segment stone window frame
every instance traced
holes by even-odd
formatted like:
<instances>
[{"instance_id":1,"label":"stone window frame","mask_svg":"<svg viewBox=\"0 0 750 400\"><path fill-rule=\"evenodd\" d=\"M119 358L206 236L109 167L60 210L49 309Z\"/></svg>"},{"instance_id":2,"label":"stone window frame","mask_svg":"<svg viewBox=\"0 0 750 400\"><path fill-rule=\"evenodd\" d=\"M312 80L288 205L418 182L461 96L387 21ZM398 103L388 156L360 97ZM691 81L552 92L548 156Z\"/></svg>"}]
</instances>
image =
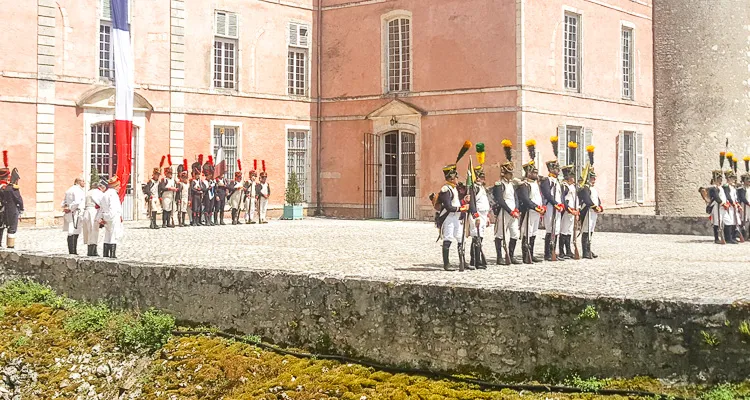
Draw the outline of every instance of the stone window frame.
<instances>
[{"instance_id":1,"label":"stone window frame","mask_svg":"<svg viewBox=\"0 0 750 400\"><path fill-rule=\"evenodd\" d=\"M305 161L304 170L305 168L304 184L299 187L303 193L303 199L302 206L305 207L312 201L312 167L311 163L312 159L311 127L307 125L286 125L285 129L284 174L285 178L284 185L285 188L290 176L289 170L290 166L289 163L290 151L299 151L299 148L289 148L289 142L290 134L305 133Z\"/></svg>"},{"instance_id":2,"label":"stone window frame","mask_svg":"<svg viewBox=\"0 0 750 400\"><path fill-rule=\"evenodd\" d=\"M311 48L313 35L311 22L293 19L286 23L286 47L287 51L286 62L284 70L284 80L286 83L286 95L294 99L309 98L310 94L310 84L312 76ZM302 73L302 93L299 93L299 89L298 85L300 81L296 70L292 71L294 76L290 80L290 67L296 68L296 62L300 54L302 57L304 71ZM307 33L306 40L304 43L300 40L299 31L304 28ZM291 38L291 32L293 28L297 34L296 39ZM290 62L295 62L295 65L290 65Z\"/></svg>"},{"instance_id":3,"label":"stone window frame","mask_svg":"<svg viewBox=\"0 0 750 400\"><path fill-rule=\"evenodd\" d=\"M210 120L210 126L209 137L210 137L208 149L205 154L210 154L215 157L214 148L216 146L215 139L215 134L216 130L223 127L226 128L234 128L236 133L236 139L235 155L236 159L242 159L243 151L243 126L242 122L223 120ZM236 171L236 161L235 166L231 168L227 164L227 171ZM231 176L225 173L225 178L229 179L233 179L233 173Z\"/></svg>"},{"instance_id":4,"label":"stone window frame","mask_svg":"<svg viewBox=\"0 0 750 400\"><path fill-rule=\"evenodd\" d=\"M623 100L635 101L636 55L635 47L636 29L635 24L627 21L620 21L620 66L621 88L621 96ZM628 77L629 81L628 93L626 93L626 74L624 70L625 68L625 53L624 48L625 32L630 32L629 55L630 61Z\"/></svg>"},{"instance_id":5,"label":"stone window frame","mask_svg":"<svg viewBox=\"0 0 750 400\"><path fill-rule=\"evenodd\" d=\"M209 87L218 92L237 93L240 89L241 53L240 46L240 21L239 14L231 11L220 9L215 9L212 15L213 21L212 42L210 60L211 71ZM226 72L218 72L221 76L217 79L217 46L218 42L222 44L222 58L221 67L223 70L225 57L224 54L227 45L233 46L232 54L233 56L233 75L231 80L227 79ZM236 25L235 29L236 35L229 35L225 32L219 32L218 22L219 14L224 14L227 19L234 18ZM232 87L225 87L229 81Z\"/></svg>"},{"instance_id":6,"label":"stone window frame","mask_svg":"<svg viewBox=\"0 0 750 400\"><path fill-rule=\"evenodd\" d=\"M582 50L584 46L583 33L583 24L584 14L582 10L567 6L563 6L562 11L562 26L563 30L562 37L562 81L564 90L575 93L583 93L583 74L584 58ZM577 64L576 73L575 87L569 86L566 77L568 67L566 51L567 47L567 27L566 20L570 17L575 17L577 29L576 32L576 54L575 59Z\"/></svg>"},{"instance_id":7,"label":"stone window frame","mask_svg":"<svg viewBox=\"0 0 750 400\"><path fill-rule=\"evenodd\" d=\"M386 13L381 16L381 76L383 93L390 94L407 93L413 91L414 87L414 47L413 34L414 30L413 20L411 11L399 9ZM390 61L389 54L389 23L399 19L407 19L409 23L408 42L409 40L409 65L408 69L409 77L408 88L399 90L391 90L390 86L389 61Z\"/></svg>"}]
</instances>

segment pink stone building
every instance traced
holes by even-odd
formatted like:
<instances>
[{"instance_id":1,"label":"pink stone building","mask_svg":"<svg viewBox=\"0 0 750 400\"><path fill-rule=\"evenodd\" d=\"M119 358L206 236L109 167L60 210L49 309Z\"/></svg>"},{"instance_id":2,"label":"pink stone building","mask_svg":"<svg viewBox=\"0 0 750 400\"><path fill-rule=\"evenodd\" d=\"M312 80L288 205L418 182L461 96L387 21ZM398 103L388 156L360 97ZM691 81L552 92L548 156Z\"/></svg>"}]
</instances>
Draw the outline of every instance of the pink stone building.
<instances>
[{"instance_id":1,"label":"pink stone building","mask_svg":"<svg viewBox=\"0 0 750 400\"><path fill-rule=\"evenodd\" d=\"M214 153L221 144L230 161L240 158L246 171L254 159L266 161L273 191L271 205L281 208L285 181L292 170L301 177L308 210L334 216L421 219L431 216L427 195L442 184L441 167L453 160L463 140L487 143L489 180L497 179L498 171L492 165L502 160L500 141L508 137L516 144L517 156L527 158L520 145L530 137L539 141L540 163L553 156L547 138L556 135L597 147L598 185L608 207L654 203L651 0L213 0L129 0L136 81L133 187L126 201L128 219L144 218L140 187L163 154L170 153L175 163ZM0 0L0 17L5 23L0 43L0 146L11 151L11 163L22 171L21 189L27 203L25 216L43 226L61 215L60 200L77 175L88 178L93 168L106 175L116 167L113 131L113 64L108 0Z\"/></svg>"}]
</instances>

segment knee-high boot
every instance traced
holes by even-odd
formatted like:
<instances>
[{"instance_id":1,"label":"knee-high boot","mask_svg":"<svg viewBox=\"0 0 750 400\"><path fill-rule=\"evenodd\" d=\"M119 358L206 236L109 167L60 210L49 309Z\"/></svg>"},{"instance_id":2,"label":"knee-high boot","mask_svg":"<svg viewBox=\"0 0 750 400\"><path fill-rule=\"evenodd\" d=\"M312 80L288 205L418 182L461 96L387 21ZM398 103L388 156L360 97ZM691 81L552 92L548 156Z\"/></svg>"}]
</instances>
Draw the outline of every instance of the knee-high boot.
<instances>
[{"instance_id":1,"label":"knee-high boot","mask_svg":"<svg viewBox=\"0 0 750 400\"><path fill-rule=\"evenodd\" d=\"M486 269L487 267L487 263L486 258L483 252L483 238L478 236L477 241L478 239L477 250L477 260L478 258L477 265L476 264L477 269Z\"/></svg>"},{"instance_id":2,"label":"knee-high boot","mask_svg":"<svg viewBox=\"0 0 750 400\"><path fill-rule=\"evenodd\" d=\"M534 262L541 262L544 260L534 255L534 248L535 244L536 236L532 236L529 240L529 247L530 255L529 255L533 263Z\"/></svg>"},{"instance_id":3,"label":"knee-high boot","mask_svg":"<svg viewBox=\"0 0 750 400\"><path fill-rule=\"evenodd\" d=\"M588 259L593 259L593 257L590 250L589 233L583 232L582 235L582 241L583 253L582 257Z\"/></svg>"},{"instance_id":4,"label":"knee-high boot","mask_svg":"<svg viewBox=\"0 0 750 400\"><path fill-rule=\"evenodd\" d=\"M530 254L529 255L530 242L529 238L526 238L527 242L528 244L529 242L529 246L523 246L523 241L522 244L522 259L523 263L527 263L529 264L533 263L533 261Z\"/></svg>"},{"instance_id":5,"label":"knee-high boot","mask_svg":"<svg viewBox=\"0 0 750 400\"><path fill-rule=\"evenodd\" d=\"M465 257L465 242L461 243L461 242L458 243L459 263L459 271L463 271L464 269L475 270L476 268L472 265L467 265Z\"/></svg>"},{"instance_id":6,"label":"knee-high boot","mask_svg":"<svg viewBox=\"0 0 750 400\"><path fill-rule=\"evenodd\" d=\"M109 257L110 247L112 245L105 243L103 245L103 251L102 256L106 258L108 258Z\"/></svg>"},{"instance_id":7,"label":"knee-high boot","mask_svg":"<svg viewBox=\"0 0 750 400\"><path fill-rule=\"evenodd\" d=\"M117 258L116 255L116 244L111 244L110 253L110 258L114 258L113 259Z\"/></svg>"},{"instance_id":8,"label":"knee-high boot","mask_svg":"<svg viewBox=\"0 0 750 400\"><path fill-rule=\"evenodd\" d=\"M451 241L444 241L443 243L442 250L442 254L444 270L447 271L455 271L455 269L454 268L450 266L449 257L450 248L451 244Z\"/></svg>"},{"instance_id":9,"label":"knee-high boot","mask_svg":"<svg viewBox=\"0 0 750 400\"><path fill-rule=\"evenodd\" d=\"M73 254L77 255L77 247L79 235L77 234L73 235L72 236L72 246Z\"/></svg>"},{"instance_id":10,"label":"knee-high boot","mask_svg":"<svg viewBox=\"0 0 750 400\"><path fill-rule=\"evenodd\" d=\"M547 261L552 261L552 253L554 250L554 244L552 241L552 237L551 233L549 233L545 235L545 247L544 260Z\"/></svg>"},{"instance_id":11,"label":"knee-high boot","mask_svg":"<svg viewBox=\"0 0 750 400\"><path fill-rule=\"evenodd\" d=\"M738 243L735 238L735 226L733 225L725 225L724 228L724 232L725 242L729 244L736 244Z\"/></svg>"},{"instance_id":12,"label":"knee-high boot","mask_svg":"<svg viewBox=\"0 0 750 400\"><path fill-rule=\"evenodd\" d=\"M157 229L159 228L156 221L157 216L157 212L152 211L151 214L151 229Z\"/></svg>"},{"instance_id":13,"label":"knee-high boot","mask_svg":"<svg viewBox=\"0 0 750 400\"><path fill-rule=\"evenodd\" d=\"M497 257L496 260L496 265L503 265L505 264L503 256L503 239L497 238L494 239Z\"/></svg>"},{"instance_id":14,"label":"knee-high boot","mask_svg":"<svg viewBox=\"0 0 750 400\"><path fill-rule=\"evenodd\" d=\"M3 235L5 229L2 227L0 227L0 247L2 247L2 243Z\"/></svg>"},{"instance_id":15,"label":"knee-high boot","mask_svg":"<svg viewBox=\"0 0 750 400\"><path fill-rule=\"evenodd\" d=\"M516 239L510 239L508 248L509 256L510 260L512 264L523 264L523 262L519 260L514 257L515 248L518 240Z\"/></svg>"},{"instance_id":16,"label":"knee-high boot","mask_svg":"<svg viewBox=\"0 0 750 400\"><path fill-rule=\"evenodd\" d=\"M476 251L476 238L472 237L470 249L470 258L469 265L474 266L476 265L475 257Z\"/></svg>"}]
</instances>

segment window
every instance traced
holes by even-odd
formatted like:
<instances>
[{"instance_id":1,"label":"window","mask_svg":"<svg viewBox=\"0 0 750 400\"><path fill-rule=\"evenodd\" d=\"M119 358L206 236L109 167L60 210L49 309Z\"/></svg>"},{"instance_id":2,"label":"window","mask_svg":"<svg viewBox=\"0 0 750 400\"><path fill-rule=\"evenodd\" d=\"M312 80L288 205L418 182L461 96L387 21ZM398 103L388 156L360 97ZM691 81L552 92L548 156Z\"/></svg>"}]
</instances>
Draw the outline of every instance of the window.
<instances>
[{"instance_id":1,"label":"window","mask_svg":"<svg viewBox=\"0 0 750 400\"><path fill-rule=\"evenodd\" d=\"M387 25L387 80L389 92L396 92L409 91L411 79L410 24L410 19L406 18L400 18L389 21Z\"/></svg>"},{"instance_id":2,"label":"window","mask_svg":"<svg viewBox=\"0 0 750 400\"><path fill-rule=\"evenodd\" d=\"M90 137L90 161L91 171L96 170L99 175L100 179L108 180L117 169L117 158L116 156L113 124L110 122L96 124L91 126Z\"/></svg>"},{"instance_id":3,"label":"window","mask_svg":"<svg viewBox=\"0 0 750 400\"><path fill-rule=\"evenodd\" d=\"M213 134L213 147L212 152L215 162L219 163L219 151L221 148L223 155L223 159L226 165L226 169L224 177L228 179L233 179L234 173L237 169L237 149L238 137L237 132L238 128L230 126L215 126Z\"/></svg>"},{"instance_id":4,"label":"window","mask_svg":"<svg viewBox=\"0 0 750 400\"><path fill-rule=\"evenodd\" d=\"M236 14L221 11L217 11L215 15L215 30L213 70L214 74L213 85L216 88L231 89L236 89L237 70L237 52L238 22Z\"/></svg>"},{"instance_id":5,"label":"window","mask_svg":"<svg viewBox=\"0 0 750 400\"><path fill-rule=\"evenodd\" d=\"M589 145L593 144L593 132L591 128L585 128L578 126L572 126L560 125L558 128L558 160L561 166L570 165L575 161L568 157L568 142L576 142L578 145L575 155L576 173L577 178L579 178L588 160L585 148Z\"/></svg>"},{"instance_id":6,"label":"window","mask_svg":"<svg viewBox=\"0 0 750 400\"><path fill-rule=\"evenodd\" d=\"M634 202L643 203L644 199L644 176L643 139L642 134L628 131L622 131L617 138L618 156L617 181L617 195L616 202L619 204L627 202Z\"/></svg>"},{"instance_id":7,"label":"window","mask_svg":"<svg viewBox=\"0 0 750 400\"><path fill-rule=\"evenodd\" d=\"M288 56L288 94L303 96L306 94L306 51L301 51L297 49L289 49Z\"/></svg>"},{"instance_id":8,"label":"window","mask_svg":"<svg viewBox=\"0 0 750 400\"><path fill-rule=\"evenodd\" d=\"M99 77L114 80L114 53L112 50L112 23L105 21L101 21L99 27Z\"/></svg>"},{"instance_id":9,"label":"window","mask_svg":"<svg viewBox=\"0 0 750 400\"><path fill-rule=\"evenodd\" d=\"M633 99L633 30L630 28L622 28L622 97L626 99Z\"/></svg>"},{"instance_id":10,"label":"window","mask_svg":"<svg viewBox=\"0 0 750 400\"><path fill-rule=\"evenodd\" d=\"M289 24L288 35L288 61L287 66L288 94L298 96L307 96L308 59L309 37L309 29L308 25L293 22Z\"/></svg>"},{"instance_id":11,"label":"window","mask_svg":"<svg viewBox=\"0 0 750 400\"><path fill-rule=\"evenodd\" d=\"M296 173L303 201L308 202L311 200L310 196L311 188L309 187L310 179L310 170L308 166L308 154L309 148L308 131L302 131L296 130L287 132L287 182L292 173Z\"/></svg>"},{"instance_id":12,"label":"window","mask_svg":"<svg viewBox=\"0 0 750 400\"><path fill-rule=\"evenodd\" d=\"M564 64L564 82L565 88L569 90L580 91L580 75L581 69L580 46L580 16L575 14L567 13L565 15L563 52Z\"/></svg>"}]
</instances>

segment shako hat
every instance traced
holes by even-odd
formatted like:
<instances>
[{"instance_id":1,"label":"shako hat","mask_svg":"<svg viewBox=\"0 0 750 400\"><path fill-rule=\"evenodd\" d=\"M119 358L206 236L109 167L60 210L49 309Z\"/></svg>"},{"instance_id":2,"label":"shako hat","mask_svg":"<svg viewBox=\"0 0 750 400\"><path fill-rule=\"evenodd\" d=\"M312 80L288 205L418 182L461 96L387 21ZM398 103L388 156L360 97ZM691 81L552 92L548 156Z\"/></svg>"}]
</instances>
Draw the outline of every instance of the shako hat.
<instances>
[{"instance_id":1,"label":"shako hat","mask_svg":"<svg viewBox=\"0 0 750 400\"><path fill-rule=\"evenodd\" d=\"M529 173L534 172L538 172L538 168L535 161L536 157L536 141L532 139L526 141L525 145L526 145L530 159L530 161L523 165L524 173L527 177Z\"/></svg>"},{"instance_id":2,"label":"shako hat","mask_svg":"<svg viewBox=\"0 0 750 400\"><path fill-rule=\"evenodd\" d=\"M442 170L443 170L444 176L446 180L450 180L458 176L457 168L456 164L451 164L444 166Z\"/></svg>"},{"instance_id":3,"label":"shako hat","mask_svg":"<svg viewBox=\"0 0 750 400\"><path fill-rule=\"evenodd\" d=\"M552 146L553 152L555 159L547 161L546 164L547 168L550 172L555 169L560 169L558 158L559 157L558 153L559 151L558 147L559 137L557 136L553 136L549 139Z\"/></svg>"},{"instance_id":4,"label":"shako hat","mask_svg":"<svg viewBox=\"0 0 750 400\"><path fill-rule=\"evenodd\" d=\"M506 162L502 163L500 169L502 174L509 173L513 173L515 168L514 164L512 160L513 156L512 151L512 141L506 139L501 142L504 152L506 158Z\"/></svg>"},{"instance_id":5,"label":"shako hat","mask_svg":"<svg viewBox=\"0 0 750 400\"><path fill-rule=\"evenodd\" d=\"M10 173L8 157L8 153L7 149L2 151L3 159L3 165L0 169L0 180L3 181L8 181L10 177Z\"/></svg>"}]
</instances>

